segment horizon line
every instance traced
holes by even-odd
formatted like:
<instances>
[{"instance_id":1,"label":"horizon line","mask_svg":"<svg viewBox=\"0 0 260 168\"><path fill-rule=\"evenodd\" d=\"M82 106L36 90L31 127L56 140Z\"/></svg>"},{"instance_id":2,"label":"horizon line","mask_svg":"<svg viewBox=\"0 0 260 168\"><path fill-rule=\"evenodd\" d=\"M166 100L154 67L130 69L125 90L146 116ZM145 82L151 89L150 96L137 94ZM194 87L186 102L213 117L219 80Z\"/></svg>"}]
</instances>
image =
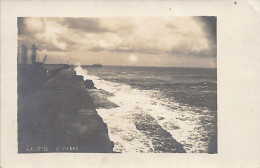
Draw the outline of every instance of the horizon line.
<instances>
[{"instance_id":1,"label":"horizon line","mask_svg":"<svg viewBox=\"0 0 260 168\"><path fill-rule=\"evenodd\" d=\"M217 69L217 67L192 67L176 66L158 66L154 65L150 66L141 65L135 66L137 65L108 65L100 64L103 66L113 66L117 67L115 66L120 67L151 67L166 68L198 68L213 69ZM84 65L79 65L82 66L90 66L95 64L82 64ZM76 64L70 64L68 65L79 66Z\"/></svg>"}]
</instances>

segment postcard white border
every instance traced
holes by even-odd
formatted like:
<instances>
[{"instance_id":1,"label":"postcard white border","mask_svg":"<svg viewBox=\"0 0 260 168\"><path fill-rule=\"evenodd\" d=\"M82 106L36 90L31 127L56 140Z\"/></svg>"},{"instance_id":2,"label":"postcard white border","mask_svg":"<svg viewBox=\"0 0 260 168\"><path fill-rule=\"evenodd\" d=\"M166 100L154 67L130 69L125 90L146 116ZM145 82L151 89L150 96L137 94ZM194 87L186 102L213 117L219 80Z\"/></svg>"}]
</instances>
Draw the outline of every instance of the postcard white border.
<instances>
[{"instance_id":1,"label":"postcard white border","mask_svg":"<svg viewBox=\"0 0 260 168\"><path fill-rule=\"evenodd\" d=\"M260 145L259 141L260 137L259 110L259 86L260 58L259 54L260 42L260 21L259 13L246 1L232 1L137 1L133 2L121 1L68 1L64 2L60 1L51 1L47 2L41 1L2 1L1 4L1 165L3 168L20 167L60 167L64 168L69 167L146 167L211 167L260 167ZM91 154L87 153L81 154L62 153L32 154L17 154L17 103L16 65L17 47L17 17L147 17L149 16L217 16L217 41L218 53L217 57L218 79L218 154L211 155L207 154Z\"/></svg>"}]
</instances>

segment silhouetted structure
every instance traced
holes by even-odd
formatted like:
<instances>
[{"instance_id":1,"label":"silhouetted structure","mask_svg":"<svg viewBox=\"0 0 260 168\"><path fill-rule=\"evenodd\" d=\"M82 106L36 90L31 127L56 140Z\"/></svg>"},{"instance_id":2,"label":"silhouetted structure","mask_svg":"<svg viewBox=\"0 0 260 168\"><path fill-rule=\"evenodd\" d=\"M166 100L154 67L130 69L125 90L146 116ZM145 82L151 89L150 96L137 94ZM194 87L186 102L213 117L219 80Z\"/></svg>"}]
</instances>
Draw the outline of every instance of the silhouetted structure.
<instances>
[{"instance_id":1,"label":"silhouetted structure","mask_svg":"<svg viewBox=\"0 0 260 168\"><path fill-rule=\"evenodd\" d=\"M90 66L93 67L99 67L99 68L104 66L101 65L103 64L94 64Z\"/></svg>"},{"instance_id":2,"label":"silhouetted structure","mask_svg":"<svg viewBox=\"0 0 260 168\"><path fill-rule=\"evenodd\" d=\"M31 50L32 48L32 64L35 64L36 62L36 48L37 50L35 43L33 44Z\"/></svg>"},{"instance_id":3,"label":"silhouetted structure","mask_svg":"<svg viewBox=\"0 0 260 168\"><path fill-rule=\"evenodd\" d=\"M43 64L47 64L47 56L46 54L43 60Z\"/></svg>"},{"instance_id":4,"label":"silhouetted structure","mask_svg":"<svg viewBox=\"0 0 260 168\"><path fill-rule=\"evenodd\" d=\"M22 45L22 64L27 64L27 60L28 48L24 45Z\"/></svg>"}]
</instances>

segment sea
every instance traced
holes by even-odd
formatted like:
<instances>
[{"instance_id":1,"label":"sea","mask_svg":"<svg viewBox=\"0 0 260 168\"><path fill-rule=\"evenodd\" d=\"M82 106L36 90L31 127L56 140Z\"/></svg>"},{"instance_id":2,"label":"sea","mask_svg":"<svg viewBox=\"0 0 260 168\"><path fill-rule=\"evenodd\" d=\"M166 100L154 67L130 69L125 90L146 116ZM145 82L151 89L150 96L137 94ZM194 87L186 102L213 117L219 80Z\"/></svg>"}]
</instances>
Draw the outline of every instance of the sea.
<instances>
[{"instance_id":1,"label":"sea","mask_svg":"<svg viewBox=\"0 0 260 168\"><path fill-rule=\"evenodd\" d=\"M78 75L82 75L85 81L87 79L93 80L96 89L91 89L90 94L103 105L97 105L97 111L107 125L110 139L114 142L114 152L163 153L169 153L182 152L174 149L174 143L179 142L182 146L186 153L217 153L217 69L211 68L193 68L171 67L148 67L114 66L104 66L101 68L79 66L75 69Z\"/></svg>"}]
</instances>

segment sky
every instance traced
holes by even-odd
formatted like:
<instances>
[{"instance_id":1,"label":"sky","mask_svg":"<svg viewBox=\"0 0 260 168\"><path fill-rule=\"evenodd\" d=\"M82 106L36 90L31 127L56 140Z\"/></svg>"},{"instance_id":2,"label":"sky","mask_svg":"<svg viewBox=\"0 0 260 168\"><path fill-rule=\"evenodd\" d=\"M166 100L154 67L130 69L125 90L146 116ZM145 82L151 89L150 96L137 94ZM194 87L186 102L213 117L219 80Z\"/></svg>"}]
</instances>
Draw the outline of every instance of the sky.
<instances>
[{"instance_id":1,"label":"sky","mask_svg":"<svg viewBox=\"0 0 260 168\"><path fill-rule=\"evenodd\" d=\"M21 17L17 18L18 28L18 45L20 49L23 44L30 48L34 41L37 47L37 58L40 62L48 54L47 63L66 63L67 61L71 64L89 65L99 63L105 65L140 66L184 67L193 67L216 68L217 45L216 32L216 17L204 16L202 17L149 17L123 18L119 17L109 18L104 17L100 18L89 17L85 18L55 18L51 17L47 18ZM30 49L29 51L28 56L30 56Z\"/></svg>"}]
</instances>

